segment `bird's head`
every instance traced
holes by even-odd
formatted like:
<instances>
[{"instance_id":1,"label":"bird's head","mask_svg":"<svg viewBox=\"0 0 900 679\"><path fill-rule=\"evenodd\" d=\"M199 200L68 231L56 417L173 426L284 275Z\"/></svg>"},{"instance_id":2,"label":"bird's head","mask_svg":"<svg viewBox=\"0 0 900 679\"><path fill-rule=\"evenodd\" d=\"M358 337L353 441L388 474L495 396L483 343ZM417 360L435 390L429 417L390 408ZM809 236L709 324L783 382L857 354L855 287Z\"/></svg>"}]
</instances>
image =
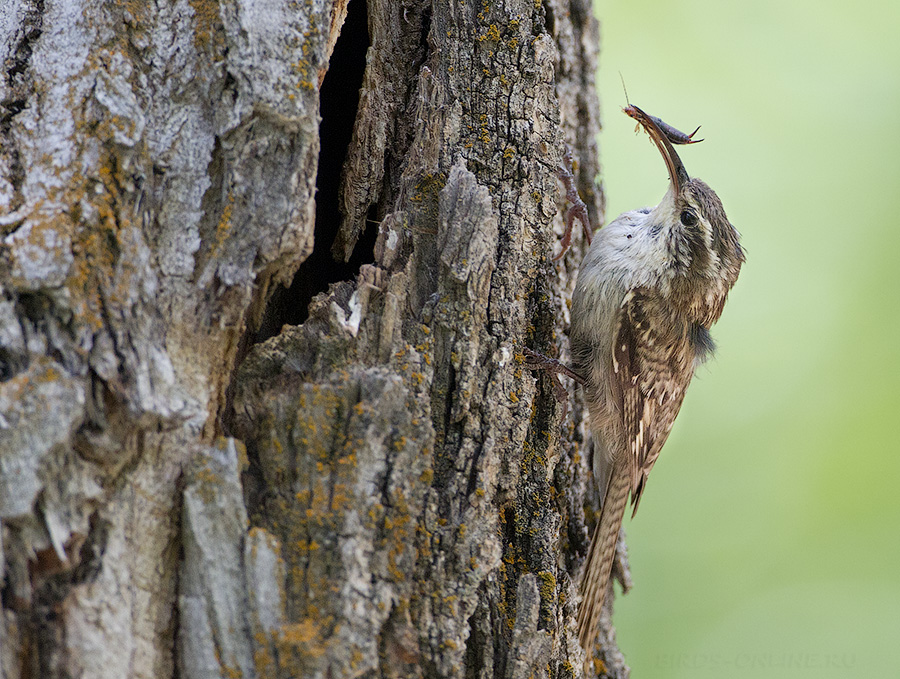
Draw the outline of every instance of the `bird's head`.
<instances>
[{"instance_id":1,"label":"bird's head","mask_svg":"<svg viewBox=\"0 0 900 679\"><path fill-rule=\"evenodd\" d=\"M737 279L744 257L737 230L730 224L719 197L704 181L689 176L667 133L654 118L632 104L624 112L640 123L660 152L666 165L669 177L669 188L663 199L649 216L649 221L667 234L673 266L676 270L673 286L673 294L690 307L692 317L707 326L717 319L725 302L725 296Z\"/></svg>"}]
</instances>

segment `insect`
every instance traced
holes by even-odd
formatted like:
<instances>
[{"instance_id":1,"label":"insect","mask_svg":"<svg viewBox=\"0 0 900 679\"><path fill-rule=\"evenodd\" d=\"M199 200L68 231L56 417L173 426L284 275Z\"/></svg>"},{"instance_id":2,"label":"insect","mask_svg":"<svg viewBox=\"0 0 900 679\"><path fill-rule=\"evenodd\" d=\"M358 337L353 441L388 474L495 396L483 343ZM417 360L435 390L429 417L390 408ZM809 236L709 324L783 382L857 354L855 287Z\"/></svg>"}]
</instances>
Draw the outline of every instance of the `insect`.
<instances>
[{"instance_id":1,"label":"insect","mask_svg":"<svg viewBox=\"0 0 900 679\"><path fill-rule=\"evenodd\" d=\"M625 85L624 78L620 73L627 106L622 110L629 116L637 121L638 125L635 129L636 132L642 128L647 128L646 121L649 120L653 122L672 144L681 145L698 143L704 139L693 139L694 135L698 132L701 126L698 126L692 133L686 134L666 123L659 118L648 114L636 106L631 105Z\"/></svg>"},{"instance_id":2,"label":"insect","mask_svg":"<svg viewBox=\"0 0 900 679\"><path fill-rule=\"evenodd\" d=\"M671 143L679 145L698 143L704 139L692 139L701 127L699 125L692 133L687 134L666 123L659 118L646 113L638 107L630 104L622 110L630 117L639 122L636 131L645 125L646 120L652 120L653 122Z\"/></svg>"}]
</instances>

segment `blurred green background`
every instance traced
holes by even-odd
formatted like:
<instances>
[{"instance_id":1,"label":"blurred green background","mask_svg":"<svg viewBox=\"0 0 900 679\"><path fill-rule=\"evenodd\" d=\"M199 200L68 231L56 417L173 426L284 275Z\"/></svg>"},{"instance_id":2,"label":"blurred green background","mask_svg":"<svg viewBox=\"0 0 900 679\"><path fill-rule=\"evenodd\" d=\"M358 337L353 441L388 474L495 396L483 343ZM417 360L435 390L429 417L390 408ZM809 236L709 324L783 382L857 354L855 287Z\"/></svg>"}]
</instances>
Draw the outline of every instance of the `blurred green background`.
<instances>
[{"instance_id":1,"label":"blurred green background","mask_svg":"<svg viewBox=\"0 0 900 679\"><path fill-rule=\"evenodd\" d=\"M680 148L688 173L703 178L718 192L733 223L742 233L748 260L714 335L719 345L718 357L698 372L671 437L651 477L636 520L626 520L635 589L615 604L620 643L637 679L731 677L900 677L900 447L895 436L900 418L900 292L897 284L900 252L900 4L893 2L640 2L620 0L596 3L602 34L599 80L604 127L600 147L609 221L624 210L657 203L666 189L666 170L654 147L619 109L626 104L618 72L624 76L631 101L687 133L700 123L703 144Z\"/></svg>"}]
</instances>

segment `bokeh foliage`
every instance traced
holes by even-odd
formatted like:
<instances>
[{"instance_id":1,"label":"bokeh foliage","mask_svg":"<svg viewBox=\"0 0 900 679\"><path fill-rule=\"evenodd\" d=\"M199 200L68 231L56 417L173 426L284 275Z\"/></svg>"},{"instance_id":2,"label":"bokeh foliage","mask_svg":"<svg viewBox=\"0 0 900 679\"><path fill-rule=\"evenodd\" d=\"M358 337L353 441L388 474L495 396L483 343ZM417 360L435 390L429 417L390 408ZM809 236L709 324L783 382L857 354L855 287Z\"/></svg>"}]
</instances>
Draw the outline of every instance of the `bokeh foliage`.
<instances>
[{"instance_id":1,"label":"bokeh foliage","mask_svg":"<svg viewBox=\"0 0 900 679\"><path fill-rule=\"evenodd\" d=\"M734 225L742 232L748 260L715 334L719 357L698 372L672 436L655 469L636 521L626 522L636 588L615 606L620 641L637 677L894 677L900 662L900 450L896 438L900 407L898 352L900 348L900 210L900 40L900 5L889 2L712 3L608 0L595 4L603 35L599 81L604 121L601 150L609 220L625 210L658 202L666 187L665 167L651 144L618 109L625 104L619 72L624 76L632 102L688 133L699 123L705 141L680 153L690 174L704 178L718 192Z\"/></svg>"}]
</instances>

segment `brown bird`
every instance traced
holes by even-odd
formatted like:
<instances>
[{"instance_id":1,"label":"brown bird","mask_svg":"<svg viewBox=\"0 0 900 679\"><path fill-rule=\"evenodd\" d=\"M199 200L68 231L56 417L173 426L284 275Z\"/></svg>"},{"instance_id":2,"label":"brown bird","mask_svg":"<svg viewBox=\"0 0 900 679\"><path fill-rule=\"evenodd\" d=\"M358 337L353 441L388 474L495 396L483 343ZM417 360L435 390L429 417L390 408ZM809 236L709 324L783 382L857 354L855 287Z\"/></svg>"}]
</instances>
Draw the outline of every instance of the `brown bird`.
<instances>
[{"instance_id":1,"label":"brown bird","mask_svg":"<svg viewBox=\"0 0 900 679\"><path fill-rule=\"evenodd\" d=\"M587 404L594 447L593 471L603 502L581 578L581 602L577 617L579 638L589 660L608 586L620 528L629 494L635 513L650 472L671 429L695 369L715 349L709 330L722 312L729 291L736 281L744 258L737 231L731 226L717 194L703 181L689 177L665 130L650 116L634 105L625 110L642 125L661 153L669 173L669 189L658 206L624 213L597 233L581 265L573 298L570 335L574 372L551 360L529 352L530 366L565 373L582 383Z\"/></svg>"}]
</instances>

